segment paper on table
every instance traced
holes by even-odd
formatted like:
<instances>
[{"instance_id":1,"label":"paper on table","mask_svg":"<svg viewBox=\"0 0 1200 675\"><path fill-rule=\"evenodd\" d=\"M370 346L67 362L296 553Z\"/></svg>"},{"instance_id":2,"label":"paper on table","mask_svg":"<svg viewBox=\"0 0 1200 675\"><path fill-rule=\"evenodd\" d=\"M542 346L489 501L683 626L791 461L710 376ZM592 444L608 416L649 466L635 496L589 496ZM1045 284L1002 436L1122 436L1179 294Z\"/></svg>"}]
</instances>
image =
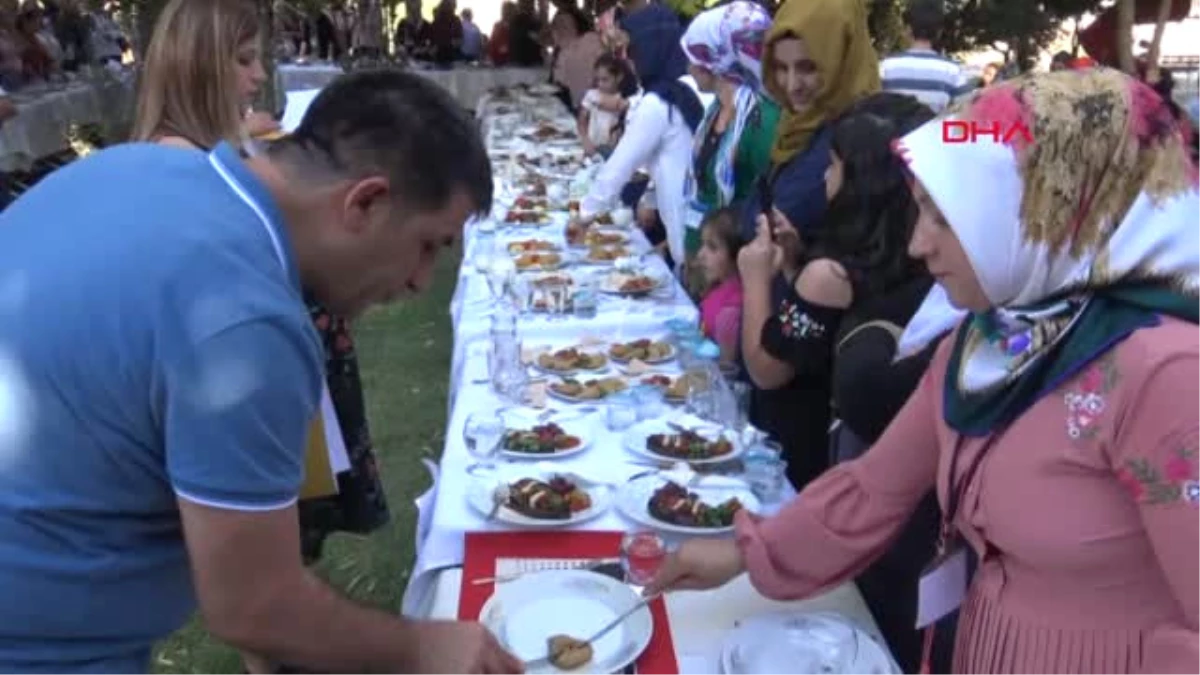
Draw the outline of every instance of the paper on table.
<instances>
[{"instance_id":1,"label":"paper on table","mask_svg":"<svg viewBox=\"0 0 1200 675\"><path fill-rule=\"evenodd\" d=\"M284 113L281 122L282 129L289 133L295 132L309 107L320 92L319 88L307 90L291 91L287 93Z\"/></svg>"}]
</instances>

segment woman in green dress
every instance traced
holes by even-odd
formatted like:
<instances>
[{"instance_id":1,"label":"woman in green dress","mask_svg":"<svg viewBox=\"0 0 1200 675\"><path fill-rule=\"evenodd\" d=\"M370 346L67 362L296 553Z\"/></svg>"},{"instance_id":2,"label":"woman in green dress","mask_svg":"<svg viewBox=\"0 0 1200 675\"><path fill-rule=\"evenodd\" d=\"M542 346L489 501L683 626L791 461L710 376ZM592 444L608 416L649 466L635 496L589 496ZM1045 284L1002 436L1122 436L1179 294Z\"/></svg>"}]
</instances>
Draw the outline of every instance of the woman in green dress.
<instances>
[{"instance_id":1,"label":"woman in green dress","mask_svg":"<svg viewBox=\"0 0 1200 675\"><path fill-rule=\"evenodd\" d=\"M758 178L769 167L771 150L780 113L779 107L763 92L761 59L765 37L771 26L770 15L757 3L739 0L699 14L690 24L681 41L682 48L690 63L689 70L701 90L715 94L716 100L708 109L694 137L693 163L685 188L689 206L685 243L688 271L694 267L691 262L700 246L699 225L708 212L736 204L752 194Z\"/></svg>"}]
</instances>

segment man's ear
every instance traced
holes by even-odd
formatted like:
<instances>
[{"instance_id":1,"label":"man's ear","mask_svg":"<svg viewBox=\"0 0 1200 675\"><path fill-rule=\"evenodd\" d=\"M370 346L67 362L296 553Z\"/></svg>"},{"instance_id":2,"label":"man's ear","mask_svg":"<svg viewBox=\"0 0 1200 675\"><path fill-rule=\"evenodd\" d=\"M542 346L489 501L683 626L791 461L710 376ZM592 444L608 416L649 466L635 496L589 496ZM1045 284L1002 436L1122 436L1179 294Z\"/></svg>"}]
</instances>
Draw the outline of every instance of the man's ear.
<instances>
[{"instance_id":1,"label":"man's ear","mask_svg":"<svg viewBox=\"0 0 1200 675\"><path fill-rule=\"evenodd\" d=\"M387 203L391 196L390 191L390 182L384 176L369 176L352 184L345 194L343 201L343 211L347 216L346 221L351 230L360 231L366 228L370 222L369 214L371 210Z\"/></svg>"}]
</instances>

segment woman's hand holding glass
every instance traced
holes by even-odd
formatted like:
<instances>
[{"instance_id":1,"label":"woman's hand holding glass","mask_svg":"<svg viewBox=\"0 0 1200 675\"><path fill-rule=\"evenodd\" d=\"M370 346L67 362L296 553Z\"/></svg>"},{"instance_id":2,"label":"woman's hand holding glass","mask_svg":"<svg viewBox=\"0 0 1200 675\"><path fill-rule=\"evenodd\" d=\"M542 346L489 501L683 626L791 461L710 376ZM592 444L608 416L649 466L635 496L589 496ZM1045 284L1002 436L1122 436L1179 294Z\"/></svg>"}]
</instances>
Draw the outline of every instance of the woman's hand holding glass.
<instances>
[{"instance_id":1,"label":"woman's hand holding glass","mask_svg":"<svg viewBox=\"0 0 1200 675\"><path fill-rule=\"evenodd\" d=\"M744 562L736 541L723 539L692 539L685 542L676 550L670 553L660 567L654 577L645 587L644 595L680 590L705 590L722 586L744 571Z\"/></svg>"}]
</instances>

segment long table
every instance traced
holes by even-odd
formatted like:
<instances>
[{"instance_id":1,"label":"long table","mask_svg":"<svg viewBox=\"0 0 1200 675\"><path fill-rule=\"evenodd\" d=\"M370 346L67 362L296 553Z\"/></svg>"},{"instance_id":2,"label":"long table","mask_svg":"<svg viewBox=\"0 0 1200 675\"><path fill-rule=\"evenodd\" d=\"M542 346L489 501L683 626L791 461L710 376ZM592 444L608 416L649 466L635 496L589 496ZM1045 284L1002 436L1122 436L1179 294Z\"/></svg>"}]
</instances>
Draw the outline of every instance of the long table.
<instances>
[{"instance_id":1,"label":"long table","mask_svg":"<svg viewBox=\"0 0 1200 675\"><path fill-rule=\"evenodd\" d=\"M500 409L506 405L489 387L486 360L489 318L496 305L482 276L473 265L474 249L482 232L495 229L500 244L533 237L565 244L561 227L507 230L499 222L517 192L498 173L496 190L500 203L490 219L469 223L464 238L464 257L451 307L455 344L450 386L450 412L440 464L427 463L434 485L418 499L417 560L404 597L402 611L411 617L457 618L466 533L507 529L467 505L470 466L475 462L464 441L463 429L470 413ZM721 640L741 619L779 609L833 611L847 617L878 637L877 627L852 582L823 595L800 602L774 602L759 595L743 576L723 588L705 592L669 594L666 605L680 673L718 673ZM603 297L595 318L522 316L518 325L520 338L526 346L566 347L593 338L604 343L664 335L664 323L673 317L697 321L697 309L658 257L650 253L643 258L649 272L670 279L672 290L648 301ZM575 418L588 429L592 446L582 454L554 461L554 469L586 476L591 480L617 485L647 468L622 446L622 434L605 427L603 404L591 413L582 413ZM625 531L641 528L613 509L598 518L575 526L580 530ZM525 148L511 149L511 131L483 121L490 149L500 144L509 145L508 153L532 151ZM650 245L635 227L630 240L635 252L646 253ZM562 111L554 120L566 129L572 124ZM571 405L552 401L550 406L567 411ZM664 535L668 545L677 544L681 537ZM781 507L779 502L763 506L768 513ZM550 104L540 103L543 116ZM498 108L512 109L511 101Z\"/></svg>"}]
</instances>

